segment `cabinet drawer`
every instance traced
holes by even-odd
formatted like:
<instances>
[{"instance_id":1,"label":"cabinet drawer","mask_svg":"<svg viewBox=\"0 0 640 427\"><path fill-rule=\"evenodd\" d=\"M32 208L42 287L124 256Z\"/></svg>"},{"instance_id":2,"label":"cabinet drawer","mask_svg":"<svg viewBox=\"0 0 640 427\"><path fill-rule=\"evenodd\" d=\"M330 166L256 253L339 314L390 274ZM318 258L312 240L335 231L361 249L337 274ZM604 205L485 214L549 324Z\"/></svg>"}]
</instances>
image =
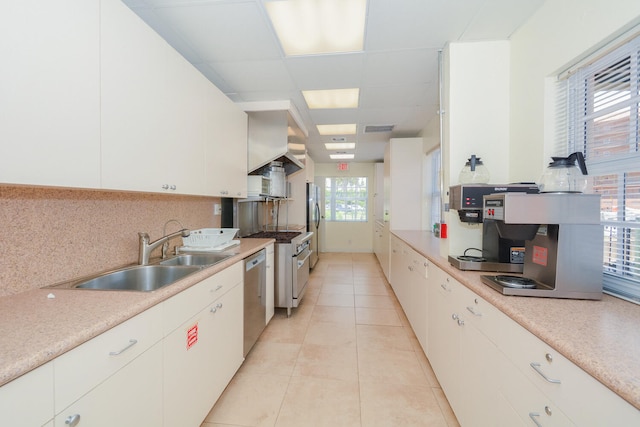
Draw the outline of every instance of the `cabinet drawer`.
<instances>
[{"instance_id":1,"label":"cabinet drawer","mask_svg":"<svg viewBox=\"0 0 640 427\"><path fill-rule=\"evenodd\" d=\"M54 388L53 379L53 363L49 362L0 387L0 426L40 426L53 418L54 410L53 392Z\"/></svg>"},{"instance_id":2,"label":"cabinet drawer","mask_svg":"<svg viewBox=\"0 0 640 427\"><path fill-rule=\"evenodd\" d=\"M68 406L90 390L102 382L161 339L162 311L161 305L157 305L62 355L54 360L55 394L55 404L56 412Z\"/></svg>"},{"instance_id":3,"label":"cabinet drawer","mask_svg":"<svg viewBox=\"0 0 640 427\"><path fill-rule=\"evenodd\" d=\"M59 427L67 426L67 420L75 418L79 420L77 427L107 427L116 426L120 427L163 426L161 406L162 402L162 343L157 343L119 371L93 389L70 406L60 411L55 417L55 425Z\"/></svg>"},{"instance_id":4,"label":"cabinet drawer","mask_svg":"<svg viewBox=\"0 0 640 427\"><path fill-rule=\"evenodd\" d=\"M214 275L193 286L174 296L163 303L164 310L163 327L164 336L166 336L199 311L224 294L235 285L243 280L243 273L242 262L238 262Z\"/></svg>"},{"instance_id":5,"label":"cabinet drawer","mask_svg":"<svg viewBox=\"0 0 640 427\"><path fill-rule=\"evenodd\" d=\"M462 296L461 301L463 306L460 310L465 320L469 321L489 339L497 346L501 340L500 336L502 330L501 325L510 320L496 308L467 288L461 285L461 292Z\"/></svg>"},{"instance_id":6,"label":"cabinet drawer","mask_svg":"<svg viewBox=\"0 0 640 427\"><path fill-rule=\"evenodd\" d=\"M503 360L501 364L499 393L503 395L509 404L523 421L525 425L553 426L570 426L574 425L569 419L551 399L535 387L532 382L509 361L503 356Z\"/></svg>"},{"instance_id":7,"label":"cabinet drawer","mask_svg":"<svg viewBox=\"0 0 640 427\"><path fill-rule=\"evenodd\" d=\"M506 349L506 354L523 374L557 405L561 407L565 414L578 425L584 426L615 425L640 425L640 412L634 407L594 378L515 322L510 322L508 329L510 339L505 341L510 343Z\"/></svg>"}]
</instances>

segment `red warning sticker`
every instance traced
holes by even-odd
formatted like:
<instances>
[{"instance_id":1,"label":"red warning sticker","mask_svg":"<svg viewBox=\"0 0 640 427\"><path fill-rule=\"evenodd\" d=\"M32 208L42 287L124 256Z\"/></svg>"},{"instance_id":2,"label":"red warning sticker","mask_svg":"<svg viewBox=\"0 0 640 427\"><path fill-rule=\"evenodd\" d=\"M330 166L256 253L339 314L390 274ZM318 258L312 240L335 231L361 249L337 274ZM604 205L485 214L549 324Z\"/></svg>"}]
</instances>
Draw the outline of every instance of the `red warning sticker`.
<instances>
[{"instance_id":1,"label":"red warning sticker","mask_svg":"<svg viewBox=\"0 0 640 427\"><path fill-rule=\"evenodd\" d=\"M196 344L198 340L198 324L196 323L191 327L187 330L186 339L186 344L187 350L188 350Z\"/></svg>"},{"instance_id":2,"label":"red warning sticker","mask_svg":"<svg viewBox=\"0 0 640 427\"><path fill-rule=\"evenodd\" d=\"M532 259L533 263L543 266L547 266L548 258L548 249L543 247L537 246L533 246L533 250Z\"/></svg>"}]
</instances>

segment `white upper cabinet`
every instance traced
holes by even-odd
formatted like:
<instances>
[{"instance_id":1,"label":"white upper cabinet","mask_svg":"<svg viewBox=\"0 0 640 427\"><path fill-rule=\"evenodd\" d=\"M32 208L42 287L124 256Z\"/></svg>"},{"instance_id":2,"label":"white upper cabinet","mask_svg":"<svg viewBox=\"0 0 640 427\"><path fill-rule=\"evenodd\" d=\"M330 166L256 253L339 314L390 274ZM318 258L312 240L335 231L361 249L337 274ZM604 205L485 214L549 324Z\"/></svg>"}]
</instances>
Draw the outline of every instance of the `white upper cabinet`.
<instances>
[{"instance_id":1,"label":"white upper cabinet","mask_svg":"<svg viewBox=\"0 0 640 427\"><path fill-rule=\"evenodd\" d=\"M422 226L423 201L422 192L423 179L422 175L425 156L423 152L423 138L397 138L391 139L385 152L385 164L384 168L385 182L383 186L385 195L384 208L384 220L390 222L390 230L420 230Z\"/></svg>"},{"instance_id":2,"label":"white upper cabinet","mask_svg":"<svg viewBox=\"0 0 640 427\"><path fill-rule=\"evenodd\" d=\"M204 92L206 95L204 108L206 124L205 147L205 187L208 194L213 196L242 198L247 196L247 147L248 115L243 111L214 86L210 84Z\"/></svg>"},{"instance_id":3,"label":"white upper cabinet","mask_svg":"<svg viewBox=\"0 0 640 427\"><path fill-rule=\"evenodd\" d=\"M68 0L61 2L22 0L18 1L4 1L0 3L0 55L2 59L0 70L0 183L95 188L100 186L99 166L100 162L99 0Z\"/></svg>"},{"instance_id":4,"label":"white upper cabinet","mask_svg":"<svg viewBox=\"0 0 640 427\"><path fill-rule=\"evenodd\" d=\"M202 85L198 80L195 70L134 13L118 0L104 0L101 7L101 105L102 127L102 184L104 188L158 192L172 192L184 194L203 194L204 174L204 143L201 94Z\"/></svg>"}]
</instances>

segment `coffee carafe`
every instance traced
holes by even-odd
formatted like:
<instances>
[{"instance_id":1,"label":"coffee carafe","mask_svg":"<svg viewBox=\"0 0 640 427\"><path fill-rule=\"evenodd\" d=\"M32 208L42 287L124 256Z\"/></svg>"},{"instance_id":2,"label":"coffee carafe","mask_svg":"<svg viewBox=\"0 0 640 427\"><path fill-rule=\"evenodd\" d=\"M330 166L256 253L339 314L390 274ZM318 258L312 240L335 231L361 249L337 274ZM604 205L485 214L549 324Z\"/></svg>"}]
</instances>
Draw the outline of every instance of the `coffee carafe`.
<instances>
[{"instance_id":1,"label":"coffee carafe","mask_svg":"<svg viewBox=\"0 0 640 427\"><path fill-rule=\"evenodd\" d=\"M472 154L459 174L459 182L462 184L485 184L489 182L490 176L489 172L482 162L481 158Z\"/></svg>"},{"instance_id":2,"label":"coffee carafe","mask_svg":"<svg viewBox=\"0 0 640 427\"><path fill-rule=\"evenodd\" d=\"M548 166L542 176L539 185L540 193L582 193L586 189L587 183L587 170L584 157L582 152L576 152L567 157L552 157L552 161Z\"/></svg>"}]
</instances>

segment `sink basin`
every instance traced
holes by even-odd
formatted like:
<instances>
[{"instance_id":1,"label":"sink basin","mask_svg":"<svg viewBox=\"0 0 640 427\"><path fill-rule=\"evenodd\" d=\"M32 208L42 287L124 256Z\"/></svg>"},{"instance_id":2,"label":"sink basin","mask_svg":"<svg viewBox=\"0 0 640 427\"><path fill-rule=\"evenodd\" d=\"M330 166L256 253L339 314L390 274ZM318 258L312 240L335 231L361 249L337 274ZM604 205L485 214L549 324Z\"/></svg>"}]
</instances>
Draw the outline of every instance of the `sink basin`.
<instances>
[{"instance_id":1,"label":"sink basin","mask_svg":"<svg viewBox=\"0 0 640 427\"><path fill-rule=\"evenodd\" d=\"M201 270L201 268L196 266L184 266L149 265L145 266L136 266L103 274L92 279L84 280L73 285L72 287L78 289L119 290L126 290L147 292L159 289L175 282L191 274Z\"/></svg>"},{"instance_id":2,"label":"sink basin","mask_svg":"<svg viewBox=\"0 0 640 427\"><path fill-rule=\"evenodd\" d=\"M164 260L159 263L160 265L171 266L206 266L218 263L233 256L233 254L208 254L184 254L175 256L175 257Z\"/></svg>"}]
</instances>

